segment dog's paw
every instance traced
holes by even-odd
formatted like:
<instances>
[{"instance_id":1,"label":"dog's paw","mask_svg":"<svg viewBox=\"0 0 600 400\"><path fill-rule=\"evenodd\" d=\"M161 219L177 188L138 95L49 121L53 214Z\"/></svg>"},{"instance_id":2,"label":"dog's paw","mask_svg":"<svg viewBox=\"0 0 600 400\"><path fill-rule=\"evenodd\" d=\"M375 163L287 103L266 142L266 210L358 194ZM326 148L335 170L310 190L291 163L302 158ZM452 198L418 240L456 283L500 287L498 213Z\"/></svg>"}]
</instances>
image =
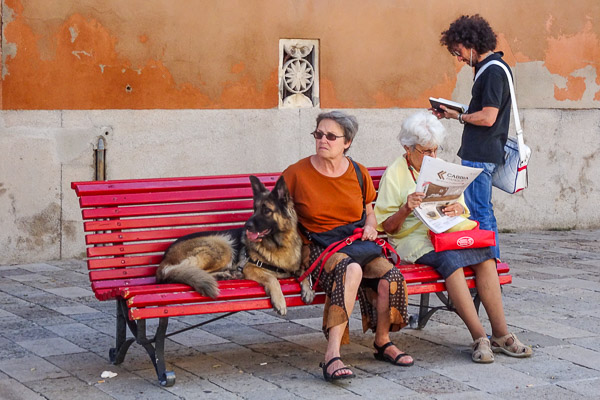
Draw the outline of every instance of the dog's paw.
<instances>
[{"instance_id":1,"label":"dog's paw","mask_svg":"<svg viewBox=\"0 0 600 400\"><path fill-rule=\"evenodd\" d=\"M204 289L203 294L208 297L210 297L214 299L218 298L220 294L220 289L219 291L218 287L208 287Z\"/></svg>"},{"instance_id":2,"label":"dog's paw","mask_svg":"<svg viewBox=\"0 0 600 400\"><path fill-rule=\"evenodd\" d=\"M305 304L310 304L314 301L315 293L310 287L302 285L301 296L301 298Z\"/></svg>"},{"instance_id":3,"label":"dog's paw","mask_svg":"<svg viewBox=\"0 0 600 400\"><path fill-rule=\"evenodd\" d=\"M210 280L202 282L202 284L195 287L196 291L206 296L210 297L214 299L218 297L220 293L220 292L217 281L213 279L214 280Z\"/></svg>"},{"instance_id":4,"label":"dog's paw","mask_svg":"<svg viewBox=\"0 0 600 400\"><path fill-rule=\"evenodd\" d=\"M278 297L272 297L271 300L273 308L279 315L284 316L287 314L287 308L286 304L285 299L282 294L282 296L281 297L277 296Z\"/></svg>"}]
</instances>

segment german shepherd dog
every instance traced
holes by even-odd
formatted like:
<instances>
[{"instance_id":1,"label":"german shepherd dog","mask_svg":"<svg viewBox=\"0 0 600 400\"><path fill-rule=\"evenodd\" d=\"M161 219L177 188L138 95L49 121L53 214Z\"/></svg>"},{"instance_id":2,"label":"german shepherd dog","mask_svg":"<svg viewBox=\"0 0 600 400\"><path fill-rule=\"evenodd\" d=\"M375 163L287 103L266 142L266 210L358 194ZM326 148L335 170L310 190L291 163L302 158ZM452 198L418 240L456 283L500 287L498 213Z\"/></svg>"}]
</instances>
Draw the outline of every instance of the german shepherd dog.
<instances>
[{"instance_id":1,"label":"german shepherd dog","mask_svg":"<svg viewBox=\"0 0 600 400\"><path fill-rule=\"evenodd\" d=\"M246 222L243 228L219 231L199 232L184 236L173 242L167 250L156 272L157 281L188 284L201 294L214 298L219 295L217 280L246 278L257 282L264 286L266 293L270 296L273 307L280 315L285 315L287 311L285 299L277 279L301 275L300 266L302 241L297 230L297 217L291 197L283 177L279 178L272 192L269 192L256 176L250 176L253 195L253 214ZM315 295L310 287L309 280L305 279L302 283L302 298L304 302L311 303Z\"/></svg>"}]
</instances>

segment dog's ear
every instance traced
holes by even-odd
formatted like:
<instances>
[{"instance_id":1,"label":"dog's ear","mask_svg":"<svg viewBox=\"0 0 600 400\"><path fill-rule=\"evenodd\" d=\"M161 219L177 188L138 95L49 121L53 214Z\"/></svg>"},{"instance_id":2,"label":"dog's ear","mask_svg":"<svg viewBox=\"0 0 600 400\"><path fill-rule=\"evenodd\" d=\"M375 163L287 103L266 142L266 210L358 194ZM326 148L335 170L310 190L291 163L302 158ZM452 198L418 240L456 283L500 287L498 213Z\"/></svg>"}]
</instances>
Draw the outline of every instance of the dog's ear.
<instances>
[{"instance_id":1,"label":"dog's ear","mask_svg":"<svg viewBox=\"0 0 600 400\"><path fill-rule=\"evenodd\" d=\"M256 176L250 175L249 177L251 184L254 197L256 197L260 194L264 192L269 192L266 188L262 183Z\"/></svg>"},{"instance_id":2,"label":"dog's ear","mask_svg":"<svg viewBox=\"0 0 600 400\"><path fill-rule=\"evenodd\" d=\"M272 192L280 203L285 208L290 200L291 196L282 174L277 181L275 186Z\"/></svg>"}]
</instances>

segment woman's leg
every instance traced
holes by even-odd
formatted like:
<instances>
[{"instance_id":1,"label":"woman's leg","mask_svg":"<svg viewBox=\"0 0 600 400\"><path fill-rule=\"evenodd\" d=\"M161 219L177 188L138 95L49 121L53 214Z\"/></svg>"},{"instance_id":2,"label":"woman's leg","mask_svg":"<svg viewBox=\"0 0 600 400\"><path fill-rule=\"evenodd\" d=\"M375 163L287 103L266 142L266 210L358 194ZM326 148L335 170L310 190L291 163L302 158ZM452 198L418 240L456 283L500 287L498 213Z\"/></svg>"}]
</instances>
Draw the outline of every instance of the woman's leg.
<instances>
[{"instance_id":1,"label":"woman's leg","mask_svg":"<svg viewBox=\"0 0 600 400\"><path fill-rule=\"evenodd\" d=\"M501 337L508 334L508 330L504 313L500 287L495 260L489 259L472 267L476 275L476 284L478 293L482 303L484 306L491 324L493 337Z\"/></svg>"},{"instance_id":2,"label":"woman's leg","mask_svg":"<svg viewBox=\"0 0 600 400\"><path fill-rule=\"evenodd\" d=\"M448 277L446 279L446 286L448 294L458 314L465 323L474 341L475 340L482 337L487 337L476 310L468 287L465 278L463 268L459 268Z\"/></svg>"},{"instance_id":3,"label":"woman's leg","mask_svg":"<svg viewBox=\"0 0 600 400\"><path fill-rule=\"evenodd\" d=\"M390 325L389 288L389 281L385 279L380 279L378 285L376 305L377 313L377 325L375 335L375 344L380 347L391 341L389 334ZM394 359L402 352L395 346L390 346L383 352ZM409 363L413 360L411 356L407 355L397 361L401 363Z\"/></svg>"},{"instance_id":4,"label":"woman's leg","mask_svg":"<svg viewBox=\"0 0 600 400\"><path fill-rule=\"evenodd\" d=\"M347 266L346 270L344 286L345 290L344 297L346 311L349 319L353 310L359 286L362 279L362 269L359 264L353 262ZM334 357L340 357L340 348L343 335L346 327L346 323L330 327L328 335L329 339L325 356L325 364ZM344 367L344 364L339 360L332 363L326 370L330 374L339 369ZM352 370L345 368L335 374L338 375L345 375L352 374Z\"/></svg>"}]
</instances>

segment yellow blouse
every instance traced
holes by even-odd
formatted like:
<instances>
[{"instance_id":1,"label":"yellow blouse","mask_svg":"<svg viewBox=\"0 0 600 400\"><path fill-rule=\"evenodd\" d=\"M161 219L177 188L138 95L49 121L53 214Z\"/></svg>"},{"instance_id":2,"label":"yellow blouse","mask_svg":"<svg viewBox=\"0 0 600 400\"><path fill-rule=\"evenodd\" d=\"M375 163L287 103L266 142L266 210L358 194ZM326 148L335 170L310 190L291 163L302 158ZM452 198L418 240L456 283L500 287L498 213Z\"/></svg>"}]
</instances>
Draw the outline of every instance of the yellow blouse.
<instances>
[{"instance_id":1,"label":"yellow blouse","mask_svg":"<svg viewBox=\"0 0 600 400\"><path fill-rule=\"evenodd\" d=\"M406 203L408 195L415 192L416 184L409 170L405 157L401 156L394 161L386 170L380 181L377 199L374 210L378 224L377 229L383 232L383 222L398 211L400 207ZM392 234L388 234L388 240L398 253L403 261L414 262L423 255L434 250L428 235L428 229L414 214L410 213L399 230ZM462 194L458 201L465 209L463 216L468 216L469 212ZM420 224L413 232L405 233L416 224ZM416 180L419 172L414 171Z\"/></svg>"}]
</instances>

